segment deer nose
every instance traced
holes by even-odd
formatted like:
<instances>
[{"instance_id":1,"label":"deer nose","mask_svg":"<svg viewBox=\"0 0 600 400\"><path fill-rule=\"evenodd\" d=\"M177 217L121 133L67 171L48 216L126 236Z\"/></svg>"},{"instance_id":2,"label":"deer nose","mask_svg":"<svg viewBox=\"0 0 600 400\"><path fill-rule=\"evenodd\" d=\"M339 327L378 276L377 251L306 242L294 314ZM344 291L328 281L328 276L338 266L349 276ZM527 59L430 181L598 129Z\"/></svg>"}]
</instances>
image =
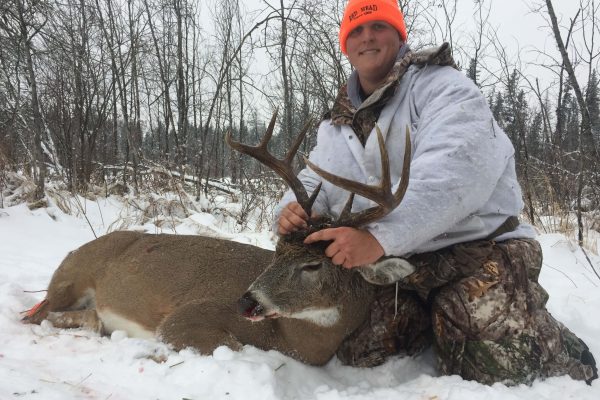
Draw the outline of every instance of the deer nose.
<instances>
[{"instance_id":1,"label":"deer nose","mask_svg":"<svg viewBox=\"0 0 600 400\"><path fill-rule=\"evenodd\" d=\"M237 301L238 308L238 312L243 316L247 318L255 317L260 315L264 312L264 308L253 296L251 292L247 292Z\"/></svg>"}]
</instances>

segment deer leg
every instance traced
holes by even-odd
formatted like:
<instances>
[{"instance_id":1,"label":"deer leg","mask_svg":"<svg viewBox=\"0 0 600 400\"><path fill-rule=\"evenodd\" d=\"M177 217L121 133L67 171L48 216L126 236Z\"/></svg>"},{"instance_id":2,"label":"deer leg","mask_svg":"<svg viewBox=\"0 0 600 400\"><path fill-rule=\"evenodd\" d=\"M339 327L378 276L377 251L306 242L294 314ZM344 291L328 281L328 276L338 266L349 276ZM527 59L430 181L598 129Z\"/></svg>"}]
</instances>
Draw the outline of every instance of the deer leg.
<instances>
[{"instance_id":1,"label":"deer leg","mask_svg":"<svg viewBox=\"0 0 600 400\"><path fill-rule=\"evenodd\" d=\"M102 333L102 323L97 314L95 309L88 309L86 310L55 312L49 312L46 319L52 323L54 327L63 329L84 328L95 332Z\"/></svg>"},{"instance_id":2,"label":"deer leg","mask_svg":"<svg viewBox=\"0 0 600 400\"><path fill-rule=\"evenodd\" d=\"M240 350L243 345L228 328L235 323L236 313L224 305L220 305L204 301L195 301L184 305L178 308L163 321L158 328L159 339L172 345L178 350L187 347L194 347L204 354L210 354L218 347L224 345L236 351Z\"/></svg>"}]
</instances>

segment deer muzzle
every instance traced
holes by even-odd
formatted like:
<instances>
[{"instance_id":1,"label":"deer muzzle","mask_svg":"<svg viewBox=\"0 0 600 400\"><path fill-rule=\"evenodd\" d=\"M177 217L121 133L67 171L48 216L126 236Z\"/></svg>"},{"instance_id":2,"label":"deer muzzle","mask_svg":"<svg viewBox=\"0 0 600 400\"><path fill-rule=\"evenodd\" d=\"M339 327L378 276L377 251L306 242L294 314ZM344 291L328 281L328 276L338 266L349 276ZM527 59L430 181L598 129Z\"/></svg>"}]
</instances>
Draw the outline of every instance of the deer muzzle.
<instances>
[{"instance_id":1,"label":"deer muzzle","mask_svg":"<svg viewBox=\"0 0 600 400\"><path fill-rule=\"evenodd\" d=\"M253 320L259 320L264 318L264 314L265 310L263 306L255 299L251 292L247 292L237 301L238 308L238 312L244 317Z\"/></svg>"}]
</instances>

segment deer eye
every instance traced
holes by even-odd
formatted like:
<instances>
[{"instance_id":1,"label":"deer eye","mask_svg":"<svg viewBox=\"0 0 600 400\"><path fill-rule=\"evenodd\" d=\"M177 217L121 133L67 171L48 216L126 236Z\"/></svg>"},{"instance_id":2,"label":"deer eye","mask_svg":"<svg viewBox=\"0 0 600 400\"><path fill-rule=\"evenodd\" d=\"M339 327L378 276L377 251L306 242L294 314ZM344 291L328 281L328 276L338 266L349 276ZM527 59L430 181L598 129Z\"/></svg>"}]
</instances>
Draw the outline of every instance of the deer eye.
<instances>
[{"instance_id":1,"label":"deer eye","mask_svg":"<svg viewBox=\"0 0 600 400\"><path fill-rule=\"evenodd\" d=\"M322 263L318 262L319 263L314 263L306 264L301 267L301 270L304 272L312 272L317 271L322 268Z\"/></svg>"}]
</instances>

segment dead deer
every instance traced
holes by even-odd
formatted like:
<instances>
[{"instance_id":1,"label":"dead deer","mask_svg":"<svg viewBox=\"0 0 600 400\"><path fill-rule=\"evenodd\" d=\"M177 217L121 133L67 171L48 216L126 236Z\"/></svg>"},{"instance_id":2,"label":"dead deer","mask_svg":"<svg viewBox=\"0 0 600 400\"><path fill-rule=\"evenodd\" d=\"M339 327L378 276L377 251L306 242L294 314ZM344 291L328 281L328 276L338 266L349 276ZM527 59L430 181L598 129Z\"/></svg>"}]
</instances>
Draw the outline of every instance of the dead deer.
<instances>
[{"instance_id":1,"label":"dead deer","mask_svg":"<svg viewBox=\"0 0 600 400\"><path fill-rule=\"evenodd\" d=\"M366 318L374 293L374 286L366 281L356 269L349 270L334 265L324 254L326 243L307 245L302 242L309 233L327 226L360 226L383 216L399 204L407 187L411 152L408 134L401 183L394 194L391 190L389 163L382 137L378 130L383 179L379 186L368 186L330 174L308 163L322 177L351 191L350 200L337 220L310 221L308 230L279 238L275 253L257 247L209 237L176 235L157 235L123 231L111 233L90 242L69 254L54 273L45 299L26 314L24 320L35 324L47 319L59 328L87 327L105 333L121 329L133 337L158 338L178 349L190 346L207 355L222 344L236 350L247 344L266 350L274 349L308 364L322 365L332 357L345 337L354 331ZM285 180L309 215L319 188L310 197L292 169L293 159L309 127L305 127L284 160L277 159L268 152L267 147L275 125L275 114L260 145L253 147L234 142L228 133L226 140L231 147L258 160L273 170ZM377 206L354 214L350 212L354 193L376 201Z\"/></svg>"}]
</instances>

